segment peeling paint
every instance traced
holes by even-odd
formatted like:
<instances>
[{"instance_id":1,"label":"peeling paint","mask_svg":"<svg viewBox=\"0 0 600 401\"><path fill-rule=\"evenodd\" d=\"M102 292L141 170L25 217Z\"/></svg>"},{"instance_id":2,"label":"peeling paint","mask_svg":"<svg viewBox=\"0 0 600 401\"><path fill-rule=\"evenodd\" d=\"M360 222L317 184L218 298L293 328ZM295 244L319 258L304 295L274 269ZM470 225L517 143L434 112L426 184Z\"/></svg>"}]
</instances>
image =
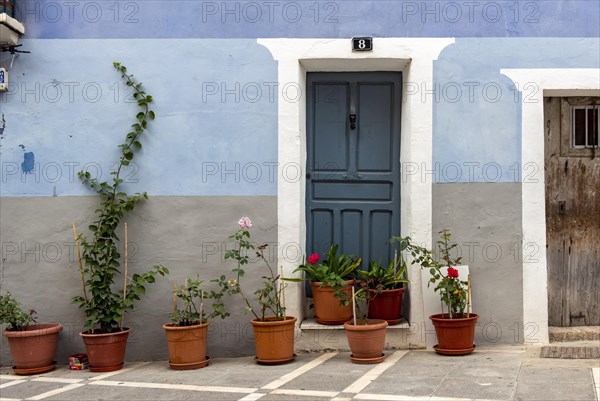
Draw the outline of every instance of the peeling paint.
<instances>
[{"instance_id":1,"label":"peeling paint","mask_svg":"<svg viewBox=\"0 0 600 401\"><path fill-rule=\"evenodd\" d=\"M24 160L21 165L22 169L22 172L26 174L30 173L34 171L35 165L35 157L33 152L28 152L24 153Z\"/></svg>"}]
</instances>

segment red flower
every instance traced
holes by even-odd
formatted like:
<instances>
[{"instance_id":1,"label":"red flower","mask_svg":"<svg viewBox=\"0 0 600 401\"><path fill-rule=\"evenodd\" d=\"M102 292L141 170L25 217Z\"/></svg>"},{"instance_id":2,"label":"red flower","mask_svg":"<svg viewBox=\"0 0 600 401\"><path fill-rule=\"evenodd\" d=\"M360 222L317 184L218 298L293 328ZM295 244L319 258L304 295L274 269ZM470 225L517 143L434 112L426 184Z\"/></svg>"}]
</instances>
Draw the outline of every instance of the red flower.
<instances>
[{"instance_id":1,"label":"red flower","mask_svg":"<svg viewBox=\"0 0 600 401\"><path fill-rule=\"evenodd\" d=\"M317 253L313 253L307 260L308 263L313 265L317 263L319 260L319 255Z\"/></svg>"},{"instance_id":2,"label":"red flower","mask_svg":"<svg viewBox=\"0 0 600 401\"><path fill-rule=\"evenodd\" d=\"M458 278L459 276L459 274L458 270L451 267L449 267L447 271L447 274L449 278Z\"/></svg>"}]
</instances>

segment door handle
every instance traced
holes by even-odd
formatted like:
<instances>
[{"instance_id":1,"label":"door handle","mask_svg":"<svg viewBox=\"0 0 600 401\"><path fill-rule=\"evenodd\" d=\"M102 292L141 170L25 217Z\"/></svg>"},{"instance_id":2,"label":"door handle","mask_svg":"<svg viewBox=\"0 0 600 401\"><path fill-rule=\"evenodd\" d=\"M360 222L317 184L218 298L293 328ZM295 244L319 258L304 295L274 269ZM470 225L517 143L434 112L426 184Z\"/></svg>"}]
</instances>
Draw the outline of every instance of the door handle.
<instances>
[{"instance_id":1,"label":"door handle","mask_svg":"<svg viewBox=\"0 0 600 401\"><path fill-rule=\"evenodd\" d=\"M357 118L356 114L353 113L349 115L350 128L353 130L356 129L356 122Z\"/></svg>"}]
</instances>

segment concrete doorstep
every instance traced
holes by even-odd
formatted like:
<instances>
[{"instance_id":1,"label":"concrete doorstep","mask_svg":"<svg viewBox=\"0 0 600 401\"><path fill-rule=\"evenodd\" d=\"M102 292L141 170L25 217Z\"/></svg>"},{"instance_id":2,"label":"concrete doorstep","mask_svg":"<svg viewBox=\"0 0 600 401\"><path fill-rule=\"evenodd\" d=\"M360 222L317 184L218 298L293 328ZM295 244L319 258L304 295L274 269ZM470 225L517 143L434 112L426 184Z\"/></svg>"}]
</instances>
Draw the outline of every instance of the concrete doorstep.
<instances>
[{"instance_id":1,"label":"concrete doorstep","mask_svg":"<svg viewBox=\"0 0 600 401\"><path fill-rule=\"evenodd\" d=\"M127 363L122 370L106 373L92 373L88 371L71 371L65 365L43 375L27 376L15 376L8 367L0 368L0 400L228 400L235 401L272 400L319 400L446 401L557 400L600 401L600 360L539 359L540 347L533 348L512 347L496 349L477 349L473 354L460 357L440 356L431 351L413 350L386 351L385 362L375 365L352 365L349 352L300 353L295 362L277 366L258 366L252 357L236 358L213 358L209 367L190 371L170 370L166 361Z\"/></svg>"}]
</instances>

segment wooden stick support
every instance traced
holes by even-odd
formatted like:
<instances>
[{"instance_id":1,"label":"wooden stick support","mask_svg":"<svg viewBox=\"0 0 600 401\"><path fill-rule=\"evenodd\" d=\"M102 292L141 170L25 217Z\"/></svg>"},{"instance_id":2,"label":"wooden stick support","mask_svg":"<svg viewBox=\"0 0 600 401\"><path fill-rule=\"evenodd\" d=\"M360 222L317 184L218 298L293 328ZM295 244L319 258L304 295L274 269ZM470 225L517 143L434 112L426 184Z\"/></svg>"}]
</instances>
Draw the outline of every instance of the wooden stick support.
<instances>
[{"instance_id":1,"label":"wooden stick support","mask_svg":"<svg viewBox=\"0 0 600 401\"><path fill-rule=\"evenodd\" d=\"M471 285L470 274L468 275L467 284L467 318L471 317L470 316L471 302Z\"/></svg>"},{"instance_id":2,"label":"wooden stick support","mask_svg":"<svg viewBox=\"0 0 600 401\"><path fill-rule=\"evenodd\" d=\"M127 283L128 261L128 228L127 223L124 223L124 238L125 242L124 247L124 263L123 286L123 309L126 309L125 305L127 290L127 286L126 288ZM124 319L124 311L121 319L120 326L121 330L123 329Z\"/></svg>"},{"instance_id":3,"label":"wooden stick support","mask_svg":"<svg viewBox=\"0 0 600 401\"><path fill-rule=\"evenodd\" d=\"M86 287L81 256L80 246L79 246L75 223L72 223L72 225L74 237L77 253L79 269L81 277L83 293L83 297L86 304L88 303Z\"/></svg>"},{"instance_id":4,"label":"wooden stick support","mask_svg":"<svg viewBox=\"0 0 600 401\"><path fill-rule=\"evenodd\" d=\"M355 293L355 291L354 287L353 285L351 289L352 291L352 296L353 314L353 321L355 327L357 325L356 312Z\"/></svg>"},{"instance_id":5,"label":"wooden stick support","mask_svg":"<svg viewBox=\"0 0 600 401\"><path fill-rule=\"evenodd\" d=\"M173 312L176 312L177 310L177 284L175 280L173 283Z\"/></svg>"},{"instance_id":6,"label":"wooden stick support","mask_svg":"<svg viewBox=\"0 0 600 401\"><path fill-rule=\"evenodd\" d=\"M200 322L203 323L204 323L203 315L203 311L204 303L203 305L204 300L203 295L204 295L202 290L200 290L200 300L201 298L200 307Z\"/></svg>"},{"instance_id":7,"label":"wooden stick support","mask_svg":"<svg viewBox=\"0 0 600 401\"><path fill-rule=\"evenodd\" d=\"M283 280L283 268L284 267L280 266L280 279L279 277L280 283L280 287L282 304L283 312L283 318L285 321L286 309L285 290L285 284Z\"/></svg>"},{"instance_id":8,"label":"wooden stick support","mask_svg":"<svg viewBox=\"0 0 600 401\"><path fill-rule=\"evenodd\" d=\"M396 275L397 271L398 250L396 249L394 252L394 275Z\"/></svg>"}]
</instances>

